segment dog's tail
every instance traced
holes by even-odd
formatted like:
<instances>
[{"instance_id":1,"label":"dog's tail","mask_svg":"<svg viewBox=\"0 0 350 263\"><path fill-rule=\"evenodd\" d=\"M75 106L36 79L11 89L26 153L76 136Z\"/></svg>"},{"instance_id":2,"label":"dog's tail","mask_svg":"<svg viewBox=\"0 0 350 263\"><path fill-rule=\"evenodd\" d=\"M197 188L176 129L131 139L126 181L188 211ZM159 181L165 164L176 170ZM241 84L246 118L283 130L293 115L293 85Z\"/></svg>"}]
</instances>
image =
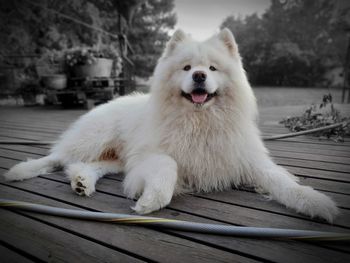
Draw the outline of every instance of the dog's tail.
<instances>
[{"instance_id":1,"label":"dog's tail","mask_svg":"<svg viewBox=\"0 0 350 263\"><path fill-rule=\"evenodd\" d=\"M43 174L51 172L55 170L62 165L59 159L53 155L52 154L45 157L38 159L32 159L25 162L22 162L18 164L11 168L8 172L4 174L5 180L10 181L18 181L35 177L41 174Z\"/></svg>"}]
</instances>

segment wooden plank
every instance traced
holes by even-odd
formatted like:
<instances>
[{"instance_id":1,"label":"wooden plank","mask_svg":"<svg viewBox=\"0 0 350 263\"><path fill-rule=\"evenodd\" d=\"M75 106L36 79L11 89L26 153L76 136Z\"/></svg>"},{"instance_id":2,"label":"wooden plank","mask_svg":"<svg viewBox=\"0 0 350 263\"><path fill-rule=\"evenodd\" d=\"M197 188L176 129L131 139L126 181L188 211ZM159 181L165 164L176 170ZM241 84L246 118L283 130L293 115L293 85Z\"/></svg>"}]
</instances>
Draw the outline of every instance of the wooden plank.
<instances>
[{"instance_id":1,"label":"wooden plank","mask_svg":"<svg viewBox=\"0 0 350 263\"><path fill-rule=\"evenodd\" d=\"M55 125L53 124L49 126L41 123L35 123L34 126L32 122L31 122L27 124L17 121L10 121L6 119L1 119L1 121L2 127L7 128L23 129L36 130L51 132L59 132L64 129L66 125L58 124L60 125ZM68 121L67 119L67 124L70 123L69 119Z\"/></svg>"},{"instance_id":2,"label":"wooden plank","mask_svg":"<svg viewBox=\"0 0 350 263\"><path fill-rule=\"evenodd\" d=\"M278 141L289 142L287 143L294 144L292 143L299 144L303 144L305 143L317 145L323 147L327 146L332 147L347 148L349 147L349 142L346 141L341 143L339 142L335 142L330 140L320 139L310 139L309 137L303 136L296 136L298 137L294 137L282 139L278 139Z\"/></svg>"},{"instance_id":3,"label":"wooden plank","mask_svg":"<svg viewBox=\"0 0 350 263\"><path fill-rule=\"evenodd\" d=\"M277 163L283 166L289 171L293 174L300 176L316 178L320 178L329 180L333 180L341 182L346 182L346 183L350 182L349 178L349 174L347 173L335 171L326 170L322 170L313 168L304 167L292 166L286 160L282 160L282 164L279 162Z\"/></svg>"},{"instance_id":4,"label":"wooden plank","mask_svg":"<svg viewBox=\"0 0 350 263\"><path fill-rule=\"evenodd\" d=\"M5 241L15 246L20 250L24 250L28 253L43 261L58 262L77 262L84 258L84 262L113 262L120 261L141 262L135 258L77 236L68 232L20 215L3 209L1 212L0 236L0 240Z\"/></svg>"},{"instance_id":5,"label":"wooden plank","mask_svg":"<svg viewBox=\"0 0 350 263\"><path fill-rule=\"evenodd\" d=\"M31 260L28 258L0 244L0 254L3 261L3 262L10 263L28 263L35 262L34 260L38 260L34 258L32 258L33 260Z\"/></svg>"},{"instance_id":6,"label":"wooden plank","mask_svg":"<svg viewBox=\"0 0 350 263\"><path fill-rule=\"evenodd\" d=\"M56 130L44 130L41 128L28 128L20 127L10 126L6 126L6 127L2 125L0 128L0 131L7 132L16 131L26 133L26 132L37 133L41 134L39 133L51 134L55 136L56 136L62 133L62 131Z\"/></svg>"},{"instance_id":7,"label":"wooden plank","mask_svg":"<svg viewBox=\"0 0 350 263\"><path fill-rule=\"evenodd\" d=\"M65 125L69 122L79 117L81 115L69 115L71 114L63 111L61 112L61 116L58 116L49 111L47 112L43 111L33 114L28 114L28 112L23 112L12 114L13 113L5 114L2 116L7 122L16 123L21 123L31 125L35 123L36 124L42 124L51 123L54 125Z\"/></svg>"},{"instance_id":8,"label":"wooden plank","mask_svg":"<svg viewBox=\"0 0 350 263\"><path fill-rule=\"evenodd\" d=\"M343 148L344 147L349 147L350 145L350 143L348 137L345 137L344 141L342 142L337 142L330 140L332 139L321 138L323 137L304 136L296 136L298 137L293 137L284 139L282 140L288 141L292 143L296 142L301 143L306 143L304 142L312 143L320 145L325 145Z\"/></svg>"},{"instance_id":9,"label":"wooden plank","mask_svg":"<svg viewBox=\"0 0 350 263\"><path fill-rule=\"evenodd\" d=\"M43 157L42 155L31 153L27 153L19 152L11 150L3 149L0 148L0 157L8 159L20 160L23 161L28 159L26 158L30 158L35 159ZM21 159L18 159L19 158Z\"/></svg>"},{"instance_id":10,"label":"wooden plank","mask_svg":"<svg viewBox=\"0 0 350 263\"><path fill-rule=\"evenodd\" d=\"M294 217L299 217L309 219L308 217L300 215L293 211L285 208L278 203L264 196L252 192L233 190L228 191L220 192L208 194L199 194L195 196L207 199L231 204L235 204L248 207L277 213L285 215L290 215ZM332 193L324 193L335 201L339 207L347 209L345 210L341 210L342 218L337 218L335 225L341 221L348 226L348 221L350 218L350 212L348 211L350 208L349 197L344 195Z\"/></svg>"},{"instance_id":11,"label":"wooden plank","mask_svg":"<svg viewBox=\"0 0 350 263\"><path fill-rule=\"evenodd\" d=\"M0 147L5 147L5 148L10 146L19 147L14 149L20 149L20 147L29 147L33 147L37 149L39 148L48 150L49 149L52 147L49 145L24 145L16 144L18 145L12 144L0 144ZM10 138L6 136L1 136L0 134L0 140L15 140L12 138ZM32 152L35 153L37 153L37 151ZM20 140L25 140L23 139L17 139ZM28 149L30 148L26 148Z\"/></svg>"},{"instance_id":12,"label":"wooden plank","mask_svg":"<svg viewBox=\"0 0 350 263\"><path fill-rule=\"evenodd\" d=\"M308 177L298 176L300 184L307 185L312 187L315 189L325 191L325 193L330 192L341 194L343 194L350 195L350 187L349 183L337 182L336 181L324 180L316 178Z\"/></svg>"},{"instance_id":13,"label":"wooden plank","mask_svg":"<svg viewBox=\"0 0 350 263\"><path fill-rule=\"evenodd\" d=\"M37 147L39 146L21 145L10 145L2 144L1 146L0 144L0 149L8 150L13 151L20 153L29 154L35 154L42 157L48 155L49 151L47 148Z\"/></svg>"},{"instance_id":14,"label":"wooden plank","mask_svg":"<svg viewBox=\"0 0 350 263\"><path fill-rule=\"evenodd\" d=\"M327 148L328 149L312 149L305 147L299 146L301 147L294 147L291 145L286 145L288 146L282 145L283 146L272 144L267 144L267 148L268 148L270 152L279 151L295 153L307 153L305 154L311 153L315 155L330 156L334 156L341 157L350 158L350 152L335 150Z\"/></svg>"},{"instance_id":15,"label":"wooden plank","mask_svg":"<svg viewBox=\"0 0 350 263\"><path fill-rule=\"evenodd\" d=\"M325 145L310 143L306 142L300 143L293 143L286 141L276 140L274 141L267 141L264 143L268 146L266 147L275 146L281 146L286 147L292 149L304 149L309 150L306 152L313 152L313 150L317 150L319 149L329 151L329 150L339 152L345 154L349 154L350 152L350 147L341 145L341 143L338 144L340 145Z\"/></svg>"},{"instance_id":16,"label":"wooden plank","mask_svg":"<svg viewBox=\"0 0 350 263\"><path fill-rule=\"evenodd\" d=\"M323 248L305 243L299 243L291 241L287 242L225 237L187 233L177 233L176 236L190 238L193 240L227 250L232 250L252 254L256 257L259 257L276 262L293 262L297 259L307 262L327 262L333 258L341 258L345 256L344 253ZM75 195L71 195L63 194L63 187L51 187L53 186L43 187L42 185L38 187L42 190L46 188L52 191L52 195L56 198L63 199L72 204L75 203L81 206L87 206L93 209L106 212L118 212L123 213L130 211L128 207L132 203L126 199L114 198L112 200L102 193L98 193L92 198L82 198ZM157 248L152 250L146 247L152 244L153 237L157 237L158 233L143 234L135 240L129 241L136 231L136 236L140 233L140 228L127 227L124 231L128 234L125 238L117 226L113 231L109 230L105 232L100 227L98 231L94 231L94 236L99 235L104 239L107 234L109 243L118 242L118 246L126 244L129 248L131 241L133 245L133 251L140 249L146 253L153 251L159 257L162 252L166 253L167 258L170 255L174 256L174 260L178 258L175 252L168 252L161 246L164 244L156 244ZM202 222L215 223L215 221L174 210L165 209L157 213L164 217L184 220ZM18 190L11 195L5 197L10 198L15 195L17 200L21 195L26 201L41 202L41 197L30 197L28 193L23 194ZM186 254L187 248L185 240L179 243L183 244L186 251L180 252ZM53 205L50 199L50 204L46 198L44 204ZM171 239L170 245L178 242ZM220 258L213 259L211 256L211 260L216 261ZM46 193L40 190L41 195ZM166 240L162 236L161 241ZM128 206L123 205L126 201ZM63 207L61 202L60 205L54 205ZM51 220L58 220L56 217ZM15 184L17 188L20 184ZM140 241L140 246L136 243ZM28 189L34 189L28 186ZM288 253L289 257L285 258ZM59 194L56 190L60 190ZM110 235L111 231L114 235ZM25 184L22 181L21 185Z\"/></svg>"},{"instance_id":17,"label":"wooden plank","mask_svg":"<svg viewBox=\"0 0 350 263\"><path fill-rule=\"evenodd\" d=\"M5 127L11 127L29 129L39 129L43 131L47 131L54 132L61 131L67 128L71 122L72 120L71 121L68 119L66 124L62 124L62 123L57 124L50 122L46 122L44 123L39 121L38 119L30 122L26 122L18 120L16 121L10 121L6 119L1 119L2 126Z\"/></svg>"},{"instance_id":18,"label":"wooden plank","mask_svg":"<svg viewBox=\"0 0 350 263\"><path fill-rule=\"evenodd\" d=\"M328 163L341 164L348 165L349 167L350 162L350 157L332 156L333 155L326 156L313 153L297 153L280 150L272 150L271 152L271 156L274 157L286 158L295 159L300 159L304 160L321 162Z\"/></svg>"},{"instance_id":19,"label":"wooden plank","mask_svg":"<svg viewBox=\"0 0 350 263\"><path fill-rule=\"evenodd\" d=\"M37 141L44 140L54 140L58 138L58 135L49 134L45 133L30 132L14 131L15 130L5 132L0 130L0 136L5 136L5 137L22 139L33 140L39 140Z\"/></svg>"},{"instance_id":20,"label":"wooden plank","mask_svg":"<svg viewBox=\"0 0 350 263\"><path fill-rule=\"evenodd\" d=\"M338 164L330 163L326 163L308 160L304 160L276 157L272 158L279 164L284 165L299 167L311 168L317 170L332 171L341 172L349 174L350 172L350 165Z\"/></svg>"}]
</instances>

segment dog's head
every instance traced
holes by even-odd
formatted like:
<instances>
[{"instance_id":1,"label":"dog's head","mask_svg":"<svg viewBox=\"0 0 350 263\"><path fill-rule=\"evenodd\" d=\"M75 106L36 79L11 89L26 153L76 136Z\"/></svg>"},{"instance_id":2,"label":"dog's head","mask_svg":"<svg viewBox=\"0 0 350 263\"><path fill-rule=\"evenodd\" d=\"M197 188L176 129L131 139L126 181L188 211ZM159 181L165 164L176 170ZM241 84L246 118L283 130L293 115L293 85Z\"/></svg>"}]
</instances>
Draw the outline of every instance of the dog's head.
<instances>
[{"instance_id":1,"label":"dog's head","mask_svg":"<svg viewBox=\"0 0 350 263\"><path fill-rule=\"evenodd\" d=\"M242 97L250 97L249 100L254 100L253 96L242 66L237 44L231 31L227 29L223 29L220 33L203 42L198 42L193 40L181 30L177 30L169 41L162 56L159 61L154 73L152 91L154 93L164 93L163 99L167 98L170 102L182 107L204 109L223 102L227 103L228 99L237 103L242 99L247 103L247 98Z\"/></svg>"}]
</instances>

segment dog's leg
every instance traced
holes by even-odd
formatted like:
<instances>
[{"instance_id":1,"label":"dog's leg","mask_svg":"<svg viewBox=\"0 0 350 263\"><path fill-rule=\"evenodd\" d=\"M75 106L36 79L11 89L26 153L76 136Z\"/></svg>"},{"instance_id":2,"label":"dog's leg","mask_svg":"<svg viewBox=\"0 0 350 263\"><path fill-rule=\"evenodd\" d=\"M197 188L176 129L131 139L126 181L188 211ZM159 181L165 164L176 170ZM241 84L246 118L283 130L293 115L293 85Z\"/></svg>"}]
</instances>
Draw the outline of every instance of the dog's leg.
<instances>
[{"instance_id":1,"label":"dog's leg","mask_svg":"<svg viewBox=\"0 0 350 263\"><path fill-rule=\"evenodd\" d=\"M38 159L29 160L25 162L20 163L11 168L8 172L4 174L5 179L9 181L17 181L32 178L38 176L38 175L52 172L62 165L59 156L52 154L48 155L48 156Z\"/></svg>"},{"instance_id":2,"label":"dog's leg","mask_svg":"<svg viewBox=\"0 0 350 263\"><path fill-rule=\"evenodd\" d=\"M162 208L169 204L173 195L177 179L177 163L170 157L163 154L153 154L148 156L132 168L128 173L124 181L124 191L129 198L139 198L136 204L133 208L138 214L144 214L161 209Z\"/></svg>"},{"instance_id":3,"label":"dog's leg","mask_svg":"<svg viewBox=\"0 0 350 263\"><path fill-rule=\"evenodd\" d=\"M81 162L75 163L68 165L65 171L69 178L71 182L71 187L77 194L82 195L89 196L95 192L95 185L99 178L103 176L108 173L117 173L121 171L121 167L119 163L115 161L101 161L97 162L85 163Z\"/></svg>"},{"instance_id":4,"label":"dog's leg","mask_svg":"<svg viewBox=\"0 0 350 263\"><path fill-rule=\"evenodd\" d=\"M255 186L268 193L275 200L283 204L289 208L295 209L297 212L305 214L312 217L320 217L325 219L329 222L332 222L338 211L335 203L330 198L308 186L303 186L298 184L296 178L285 169L277 165L267 156L265 156L262 161L256 162L254 163L253 182Z\"/></svg>"}]
</instances>

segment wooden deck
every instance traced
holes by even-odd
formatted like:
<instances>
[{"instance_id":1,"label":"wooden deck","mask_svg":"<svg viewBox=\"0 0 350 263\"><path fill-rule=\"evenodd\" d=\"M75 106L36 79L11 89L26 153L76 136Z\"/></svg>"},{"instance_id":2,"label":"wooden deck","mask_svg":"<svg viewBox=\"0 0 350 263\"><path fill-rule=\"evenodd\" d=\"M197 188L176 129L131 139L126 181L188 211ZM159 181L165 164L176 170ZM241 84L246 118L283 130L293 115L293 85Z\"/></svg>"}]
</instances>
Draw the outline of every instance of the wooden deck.
<instances>
[{"instance_id":1,"label":"wooden deck","mask_svg":"<svg viewBox=\"0 0 350 263\"><path fill-rule=\"evenodd\" d=\"M289 241L278 241L228 237L149 229L140 227L80 221L28 213L0 210L0 262L137 262L141 261L154 262L325 262L350 262L350 243L335 244L331 243L312 243ZM309 185L327 194L337 202L341 210L341 214L332 226L320 220L312 220L287 209L275 202L267 200L262 196L252 192L234 190L211 194L189 195L174 198L169 207L151 215L162 217L193 221L248 226L293 228L345 232L350 230L350 139L343 143L337 143L304 136L297 138L266 142L275 161L300 177L302 184ZM0 197L38 203L60 207L96 211L123 213L132 213L130 208L134 202L125 198L122 191L121 177L117 175L104 178L97 184L97 191L92 198L81 197L73 193L68 182L63 173L56 173L21 182L9 183L0 178ZM40 108L0 107L0 139L54 140L74 120L85 112L81 110L65 110L50 108ZM17 163L28 158L39 158L47 153L49 147L37 146L0 145L0 175ZM260 125L264 134L274 134L287 133L286 129L276 122L285 116L292 115L301 107L281 107L261 109ZM344 105L343 112L350 116L350 107Z\"/></svg>"}]
</instances>

